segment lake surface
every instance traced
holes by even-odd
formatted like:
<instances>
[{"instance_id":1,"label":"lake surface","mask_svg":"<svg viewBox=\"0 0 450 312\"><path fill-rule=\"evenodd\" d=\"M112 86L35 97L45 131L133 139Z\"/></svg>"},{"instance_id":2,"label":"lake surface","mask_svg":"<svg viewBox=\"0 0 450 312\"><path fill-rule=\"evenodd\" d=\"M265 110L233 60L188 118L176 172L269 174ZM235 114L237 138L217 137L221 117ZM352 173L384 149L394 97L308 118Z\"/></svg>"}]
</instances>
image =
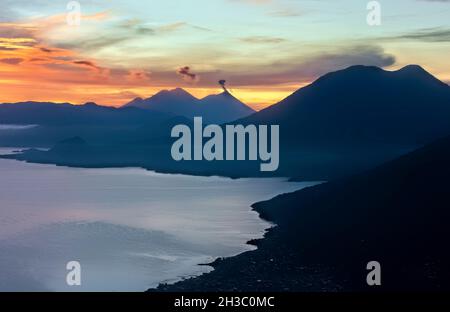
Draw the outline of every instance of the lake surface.
<instances>
[{"instance_id":1,"label":"lake surface","mask_svg":"<svg viewBox=\"0 0 450 312\"><path fill-rule=\"evenodd\" d=\"M219 257L227 257L255 248L246 244L248 240L261 237L270 224L260 219L250 206L254 202L269 199L281 193L293 191L316 183L290 183L283 179L244 179L234 180L226 178L160 174L136 168L100 169L87 169L60 167L0 159L0 291L142 291L156 286L162 282L171 282L210 271L212 267L197 265L210 262ZM81 286L67 286L66 281L66 264L70 261L79 261L81 265ZM0 148L0 154L10 153L13 149Z\"/></svg>"}]
</instances>

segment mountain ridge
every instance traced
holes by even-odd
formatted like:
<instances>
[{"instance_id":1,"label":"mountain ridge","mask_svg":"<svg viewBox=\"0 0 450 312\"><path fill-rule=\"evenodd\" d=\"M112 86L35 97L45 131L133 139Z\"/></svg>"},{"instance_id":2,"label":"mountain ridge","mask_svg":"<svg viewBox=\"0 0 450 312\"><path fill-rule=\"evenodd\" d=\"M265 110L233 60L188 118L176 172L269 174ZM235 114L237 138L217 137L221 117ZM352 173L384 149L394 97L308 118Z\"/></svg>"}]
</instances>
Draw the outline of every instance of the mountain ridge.
<instances>
[{"instance_id":1,"label":"mountain ridge","mask_svg":"<svg viewBox=\"0 0 450 312\"><path fill-rule=\"evenodd\" d=\"M251 161L234 162L216 161L177 162L172 160L170 149L174 139L170 137L170 128L176 123L189 124L189 119L169 118L155 122L139 121L130 123L127 131L117 128L107 129L98 136L98 129L93 130L84 128L67 131L67 137L79 135L87 139L96 150L97 159L87 155L79 159L72 159L72 163L98 167L104 164L121 166L130 164L164 172L206 175L220 175L233 177L280 176L306 181L323 181L337 178L363 171L400 156L442 137L450 135L450 88L418 66L410 66L394 71L386 71L378 67L354 66L343 70L332 72L321 77L311 84L298 90L277 104L248 116L225 124L280 125L280 165L278 171L270 174L261 173L257 164ZM128 110L136 116L144 116L149 111L131 107L126 107L118 110ZM233 99L232 94L225 93L209 96L207 100ZM40 161L52 162L54 155L42 153L39 157ZM58 161L64 163L72 157L68 155L58 155ZM109 132L112 139L111 146L107 147L104 141ZM58 135L58 141L65 138ZM12 138L17 142L17 134Z\"/></svg>"},{"instance_id":2,"label":"mountain ridge","mask_svg":"<svg viewBox=\"0 0 450 312\"><path fill-rule=\"evenodd\" d=\"M239 100L227 91L217 94L212 94L200 99L195 97L185 90L181 88L169 90L162 90L147 99L137 98L121 107L128 107L132 106L144 109L152 109L157 111L166 112L190 118L197 117L203 117L204 121L208 123L215 123L219 124L235 120L249 115L256 112Z\"/></svg>"}]
</instances>

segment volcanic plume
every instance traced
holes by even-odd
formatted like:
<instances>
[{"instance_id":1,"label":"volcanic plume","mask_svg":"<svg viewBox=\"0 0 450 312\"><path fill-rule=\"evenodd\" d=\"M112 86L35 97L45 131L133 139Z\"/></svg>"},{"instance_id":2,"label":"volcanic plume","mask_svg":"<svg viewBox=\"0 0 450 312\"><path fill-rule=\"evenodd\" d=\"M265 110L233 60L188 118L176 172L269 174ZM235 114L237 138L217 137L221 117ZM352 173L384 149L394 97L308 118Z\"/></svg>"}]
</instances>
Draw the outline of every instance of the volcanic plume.
<instances>
[{"instance_id":1,"label":"volcanic plume","mask_svg":"<svg viewBox=\"0 0 450 312\"><path fill-rule=\"evenodd\" d=\"M218 82L221 86L225 92L229 93L229 92L226 87L225 84L226 84L226 80L219 80Z\"/></svg>"}]
</instances>

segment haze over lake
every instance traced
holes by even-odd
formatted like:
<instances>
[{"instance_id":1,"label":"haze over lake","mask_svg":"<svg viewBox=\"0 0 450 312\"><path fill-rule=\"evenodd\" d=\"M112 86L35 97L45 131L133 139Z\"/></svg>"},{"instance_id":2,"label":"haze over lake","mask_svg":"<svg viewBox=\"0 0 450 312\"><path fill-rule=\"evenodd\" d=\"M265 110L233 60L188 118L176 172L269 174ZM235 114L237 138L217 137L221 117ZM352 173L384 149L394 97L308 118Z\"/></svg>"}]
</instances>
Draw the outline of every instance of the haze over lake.
<instances>
[{"instance_id":1,"label":"haze over lake","mask_svg":"<svg viewBox=\"0 0 450 312\"><path fill-rule=\"evenodd\" d=\"M37 125L20 125L0 124L0 130L26 130L37 127Z\"/></svg>"},{"instance_id":2,"label":"haze over lake","mask_svg":"<svg viewBox=\"0 0 450 312\"><path fill-rule=\"evenodd\" d=\"M244 179L234 180L226 178L160 174L136 168L100 169L82 169L33 164L11 160L0 160L0 290L101 291L142 291L156 286L161 282L169 282L210 271L211 267L197 265L210 262L218 257L231 256L254 248L246 244L248 240L261 237L270 224L262 220L249 208L252 203L270 198L284 192L290 192L312 184L287 182L283 179ZM73 260L81 262L82 284L79 288L66 286L66 263ZM0 149L0 153L5 154L14 149Z\"/></svg>"}]
</instances>

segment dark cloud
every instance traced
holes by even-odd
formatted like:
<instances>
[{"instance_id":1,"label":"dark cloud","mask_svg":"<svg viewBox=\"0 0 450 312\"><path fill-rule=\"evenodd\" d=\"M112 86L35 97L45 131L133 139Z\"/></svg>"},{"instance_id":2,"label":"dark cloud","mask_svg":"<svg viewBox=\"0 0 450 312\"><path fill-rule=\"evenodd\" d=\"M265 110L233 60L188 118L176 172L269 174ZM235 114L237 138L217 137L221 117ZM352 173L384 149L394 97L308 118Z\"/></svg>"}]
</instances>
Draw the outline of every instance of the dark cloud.
<instances>
[{"instance_id":1,"label":"dark cloud","mask_svg":"<svg viewBox=\"0 0 450 312\"><path fill-rule=\"evenodd\" d=\"M354 65L363 65L385 67L395 64L396 60L395 56L386 53L381 47L364 45L344 48L331 52L326 52L308 57L287 59L274 63L261 66L248 66L242 65L231 69L202 72L202 79L198 86L203 87L213 87L217 82L224 77L228 77L228 81L235 87L270 86L276 86L305 83L310 82L327 73L348 67ZM152 74L155 80L170 78L166 74L159 72L153 72Z\"/></svg>"},{"instance_id":2,"label":"dark cloud","mask_svg":"<svg viewBox=\"0 0 450 312\"><path fill-rule=\"evenodd\" d=\"M94 63L90 61L82 60L78 61L74 61L71 63L78 65L86 66L97 70L101 70L101 68Z\"/></svg>"},{"instance_id":3,"label":"dark cloud","mask_svg":"<svg viewBox=\"0 0 450 312\"><path fill-rule=\"evenodd\" d=\"M85 73L87 67L85 65L81 66L82 65L74 64L73 62L69 62L67 63L45 63L41 65L43 67L52 70L60 72L62 74L68 74L65 78L64 80L67 81L78 81L74 78L73 80L70 79L70 73ZM76 66L73 65L78 65Z\"/></svg>"},{"instance_id":4,"label":"dark cloud","mask_svg":"<svg viewBox=\"0 0 450 312\"><path fill-rule=\"evenodd\" d=\"M154 29L149 27L141 26L140 26L136 28L135 31L137 35L154 35L156 33Z\"/></svg>"},{"instance_id":5,"label":"dark cloud","mask_svg":"<svg viewBox=\"0 0 450 312\"><path fill-rule=\"evenodd\" d=\"M33 58L28 61L30 62L44 62L49 61L48 59L40 58Z\"/></svg>"},{"instance_id":6,"label":"dark cloud","mask_svg":"<svg viewBox=\"0 0 450 312\"><path fill-rule=\"evenodd\" d=\"M0 37L3 38L34 38L33 30L29 28L23 26L17 25L13 25L9 23L7 24L0 24Z\"/></svg>"},{"instance_id":7,"label":"dark cloud","mask_svg":"<svg viewBox=\"0 0 450 312\"><path fill-rule=\"evenodd\" d=\"M137 19L130 19L115 26L117 27L119 31L126 31L130 36L141 35L151 35L155 34L155 29L146 25L142 24L141 20Z\"/></svg>"},{"instance_id":8,"label":"dark cloud","mask_svg":"<svg viewBox=\"0 0 450 312\"><path fill-rule=\"evenodd\" d=\"M275 63L260 69L256 69L255 73L249 74L242 74L237 76L231 75L232 79L233 85L251 86L252 85L278 85L292 83L302 83L311 81L326 73L348 67L354 65L367 65L381 67L386 67L395 64L396 58L392 55L386 54L382 48L375 46L357 46L340 50L332 53L328 52L307 58L303 61L291 60Z\"/></svg>"},{"instance_id":9,"label":"dark cloud","mask_svg":"<svg viewBox=\"0 0 450 312\"><path fill-rule=\"evenodd\" d=\"M0 46L0 51L13 51L17 50L17 48L13 48L9 47ZM0 43L1 45L1 41Z\"/></svg>"},{"instance_id":10,"label":"dark cloud","mask_svg":"<svg viewBox=\"0 0 450 312\"><path fill-rule=\"evenodd\" d=\"M353 65L362 65L386 67L396 64L396 57L387 53L379 46L369 45L361 45L337 49L308 56L287 58L279 61L262 65L240 63L232 64L227 64L226 68L201 72L201 81L199 74L192 71L191 66L184 66L176 70L176 73L189 83L195 82L197 87L201 87L210 88L218 86L217 82L225 77L230 86L237 87L248 87L269 86L278 87L291 86L297 84L308 83L329 72L346 68ZM174 71L154 68L151 70L152 86L163 86L179 84L179 82L174 81ZM130 75L122 70L114 69L110 69L110 75L124 75L130 77Z\"/></svg>"},{"instance_id":11,"label":"dark cloud","mask_svg":"<svg viewBox=\"0 0 450 312\"><path fill-rule=\"evenodd\" d=\"M178 69L177 70L177 74L178 74L183 77L183 79L189 82L194 82L198 81L199 78L197 74L191 72L191 68L189 66L185 66Z\"/></svg>"},{"instance_id":12,"label":"dark cloud","mask_svg":"<svg viewBox=\"0 0 450 312\"><path fill-rule=\"evenodd\" d=\"M4 59L0 59L0 62L3 63L11 65L17 65L23 62L25 60L21 58L2 58Z\"/></svg>"},{"instance_id":13,"label":"dark cloud","mask_svg":"<svg viewBox=\"0 0 450 312\"><path fill-rule=\"evenodd\" d=\"M426 29L420 29L415 31L395 36L384 38L383 39L394 39L415 40L427 42L450 42L450 29L446 28L428 28ZM450 2L449 0L445 2Z\"/></svg>"},{"instance_id":14,"label":"dark cloud","mask_svg":"<svg viewBox=\"0 0 450 312\"><path fill-rule=\"evenodd\" d=\"M126 35L105 35L105 36L85 39L82 41L76 41L58 44L57 47L59 48L73 50L89 51L98 50L106 47L113 46L126 41L130 39L130 37Z\"/></svg>"},{"instance_id":15,"label":"dark cloud","mask_svg":"<svg viewBox=\"0 0 450 312\"><path fill-rule=\"evenodd\" d=\"M127 76L125 76L129 79L134 80L140 80L145 81L150 79L151 75L151 73L147 71L141 70L129 70Z\"/></svg>"},{"instance_id":16,"label":"dark cloud","mask_svg":"<svg viewBox=\"0 0 450 312\"><path fill-rule=\"evenodd\" d=\"M193 29L198 30L204 32L212 32L213 30L209 28L201 26L194 25L190 24L187 25L189 26Z\"/></svg>"},{"instance_id":17,"label":"dark cloud","mask_svg":"<svg viewBox=\"0 0 450 312\"><path fill-rule=\"evenodd\" d=\"M55 50L43 47L42 47L39 49L43 52L47 53L51 53L55 51Z\"/></svg>"}]
</instances>

